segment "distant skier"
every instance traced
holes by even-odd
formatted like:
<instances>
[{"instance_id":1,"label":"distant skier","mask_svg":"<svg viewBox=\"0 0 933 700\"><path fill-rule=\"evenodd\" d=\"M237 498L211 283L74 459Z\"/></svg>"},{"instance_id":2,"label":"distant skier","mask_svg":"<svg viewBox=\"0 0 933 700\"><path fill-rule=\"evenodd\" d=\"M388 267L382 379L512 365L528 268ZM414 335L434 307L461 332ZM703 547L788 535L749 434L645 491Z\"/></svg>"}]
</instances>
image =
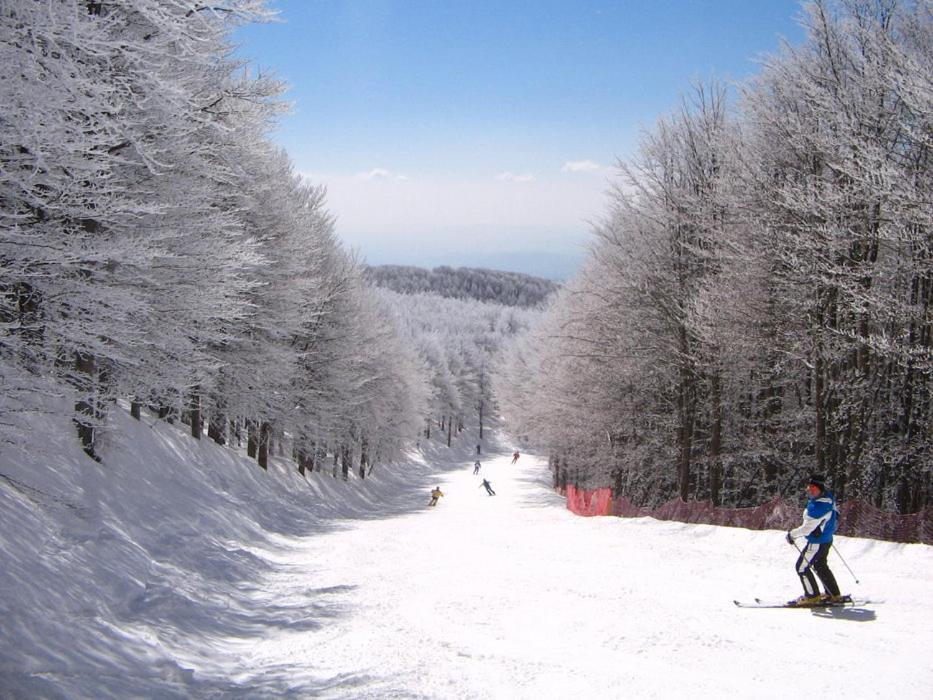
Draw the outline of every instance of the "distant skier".
<instances>
[{"instance_id":1,"label":"distant skier","mask_svg":"<svg viewBox=\"0 0 933 700\"><path fill-rule=\"evenodd\" d=\"M481 454L481 444L478 443L476 446L476 454L479 455Z\"/></svg>"},{"instance_id":2,"label":"distant skier","mask_svg":"<svg viewBox=\"0 0 933 700\"><path fill-rule=\"evenodd\" d=\"M431 500L428 506L436 506L438 499L444 495L439 486L431 491Z\"/></svg>"},{"instance_id":3,"label":"distant skier","mask_svg":"<svg viewBox=\"0 0 933 700\"><path fill-rule=\"evenodd\" d=\"M485 487L487 494L491 496L495 496L496 494L494 490L493 490L489 481L485 479L482 480L481 486Z\"/></svg>"},{"instance_id":4,"label":"distant skier","mask_svg":"<svg viewBox=\"0 0 933 700\"><path fill-rule=\"evenodd\" d=\"M478 459L476 462L475 460L473 474L476 475L479 473L481 467L481 463Z\"/></svg>"},{"instance_id":5,"label":"distant skier","mask_svg":"<svg viewBox=\"0 0 933 700\"><path fill-rule=\"evenodd\" d=\"M811 476L806 487L808 502L803 515L803 521L800 526L787 532L786 539L790 544L795 544L795 538L806 537L807 543L801 551L796 564L796 569L803 586L804 594L790 603L797 605L814 605L822 602L837 603L843 600L837 582L827 563L827 558L831 548L838 521L838 514L833 493L827 489L824 481L819 477ZM824 586L825 593L821 596L814 572Z\"/></svg>"},{"instance_id":6,"label":"distant skier","mask_svg":"<svg viewBox=\"0 0 933 700\"><path fill-rule=\"evenodd\" d=\"M512 457L513 457L511 464L514 465L518 460L520 456L519 452L517 451L515 452L514 452Z\"/></svg>"}]
</instances>

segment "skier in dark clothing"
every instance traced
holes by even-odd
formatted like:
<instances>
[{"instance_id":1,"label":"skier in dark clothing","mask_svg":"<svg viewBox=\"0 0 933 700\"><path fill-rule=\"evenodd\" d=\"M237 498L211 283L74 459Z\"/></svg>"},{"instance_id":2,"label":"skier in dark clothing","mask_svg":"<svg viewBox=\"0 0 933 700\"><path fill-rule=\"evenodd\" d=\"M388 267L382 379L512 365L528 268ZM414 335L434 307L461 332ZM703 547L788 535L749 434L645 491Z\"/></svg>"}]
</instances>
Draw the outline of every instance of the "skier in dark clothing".
<instances>
[{"instance_id":1,"label":"skier in dark clothing","mask_svg":"<svg viewBox=\"0 0 933 700\"><path fill-rule=\"evenodd\" d=\"M479 473L481 466L480 460L476 460L474 464L474 469L473 474L475 475Z\"/></svg>"},{"instance_id":2,"label":"skier in dark clothing","mask_svg":"<svg viewBox=\"0 0 933 700\"><path fill-rule=\"evenodd\" d=\"M832 492L828 490L823 480L814 476L809 479L806 487L808 502L803 515L803 521L800 526L787 532L786 538L789 543L795 545L795 538L806 537L806 544L801 551L795 567L803 586L804 594L790 603L796 605L817 605L821 603L838 603L843 601L837 582L827 563L827 558L833 542L833 535L837 527L838 513ZM816 576L822 582L825 592L822 596L817 585Z\"/></svg>"},{"instance_id":3,"label":"skier in dark clothing","mask_svg":"<svg viewBox=\"0 0 933 700\"><path fill-rule=\"evenodd\" d=\"M513 453L513 458L511 464L514 465L518 460L521 454L517 451Z\"/></svg>"},{"instance_id":4,"label":"skier in dark clothing","mask_svg":"<svg viewBox=\"0 0 933 700\"><path fill-rule=\"evenodd\" d=\"M485 487L488 495L492 496L496 495L494 490L493 490L489 481L485 479L482 480L481 486Z\"/></svg>"}]
</instances>

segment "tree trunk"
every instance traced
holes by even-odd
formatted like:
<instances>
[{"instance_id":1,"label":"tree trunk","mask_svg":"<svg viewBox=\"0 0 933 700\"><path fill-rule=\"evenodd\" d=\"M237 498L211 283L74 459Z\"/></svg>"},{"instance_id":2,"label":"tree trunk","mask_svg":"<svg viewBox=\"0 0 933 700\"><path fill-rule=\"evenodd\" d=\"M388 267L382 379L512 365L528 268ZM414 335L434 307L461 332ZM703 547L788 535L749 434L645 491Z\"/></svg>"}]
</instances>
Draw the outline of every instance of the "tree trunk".
<instances>
[{"instance_id":1,"label":"tree trunk","mask_svg":"<svg viewBox=\"0 0 933 700\"><path fill-rule=\"evenodd\" d=\"M268 469L268 463L269 449L271 438L271 426L267 421L262 421L259 430L259 435L257 461L263 469Z\"/></svg>"},{"instance_id":2,"label":"tree trunk","mask_svg":"<svg viewBox=\"0 0 933 700\"><path fill-rule=\"evenodd\" d=\"M211 440L220 445L225 445L227 441L226 432L227 421L225 417L219 409L215 409L209 416L208 425L208 435Z\"/></svg>"},{"instance_id":3,"label":"tree trunk","mask_svg":"<svg viewBox=\"0 0 933 700\"><path fill-rule=\"evenodd\" d=\"M99 463L100 459L95 450L95 439L93 394L96 388L94 377L95 364L93 356L89 354L78 352L75 356L75 370L79 373L77 390L81 398L74 404L75 414L74 421L79 439L86 454Z\"/></svg>"},{"instance_id":4,"label":"tree trunk","mask_svg":"<svg viewBox=\"0 0 933 700\"><path fill-rule=\"evenodd\" d=\"M368 447L368 443L365 437L361 442L360 469L360 473L361 479L365 478L366 472L366 467L369 462Z\"/></svg>"},{"instance_id":5,"label":"tree trunk","mask_svg":"<svg viewBox=\"0 0 933 700\"><path fill-rule=\"evenodd\" d=\"M818 347L813 362L814 401L815 417L815 451L817 471L821 475L825 475L826 461L825 457L826 427L824 396L823 363Z\"/></svg>"},{"instance_id":6,"label":"tree trunk","mask_svg":"<svg viewBox=\"0 0 933 700\"><path fill-rule=\"evenodd\" d=\"M174 424L174 417L172 408L170 405L160 402L158 408L158 417L163 420L164 420L170 424Z\"/></svg>"},{"instance_id":7,"label":"tree trunk","mask_svg":"<svg viewBox=\"0 0 933 700\"><path fill-rule=\"evenodd\" d=\"M721 505L721 492L722 469L721 458L722 424L721 383L719 373L715 371L711 378L712 423L709 454L710 464L710 500L715 507Z\"/></svg>"},{"instance_id":8,"label":"tree trunk","mask_svg":"<svg viewBox=\"0 0 933 700\"><path fill-rule=\"evenodd\" d=\"M256 433L256 423L251 419L246 419L245 426L247 434L247 453L249 458L256 458L257 454L258 437Z\"/></svg>"},{"instance_id":9,"label":"tree trunk","mask_svg":"<svg viewBox=\"0 0 933 700\"><path fill-rule=\"evenodd\" d=\"M196 388L190 398L189 404L190 418L191 436L197 439L201 439L203 431L203 423L201 409L201 403L200 396Z\"/></svg>"},{"instance_id":10,"label":"tree trunk","mask_svg":"<svg viewBox=\"0 0 933 700\"><path fill-rule=\"evenodd\" d=\"M690 367L686 364L689 350L686 328L681 325L679 342L682 358L680 372L680 381L678 399L679 428L678 433L679 456L677 470L678 493L682 501L686 501L689 495L689 489L691 470L691 465L695 394L694 377Z\"/></svg>"},{"instance_id":11,"label":"tree trunk","mask_svg":"<svg viewBox=\"0 0 933 700\"><path fill-rule=\"evenodd\" d=\"M297 464L298 471L303 477L306 472L308 459L307 454L303 449L297 449L294 456Z\"/></svg>"},{"instance_id":12,"label":"tree trunk","mask_svg":"<svg viewBox=\"0 0 933 700\"><path fill-rule=\"evenodd\" d=\"M344 444L341 448L341 473L344 481L348 480L349 473L351 464L349 448Z\"/></svg>"}]
</instances>

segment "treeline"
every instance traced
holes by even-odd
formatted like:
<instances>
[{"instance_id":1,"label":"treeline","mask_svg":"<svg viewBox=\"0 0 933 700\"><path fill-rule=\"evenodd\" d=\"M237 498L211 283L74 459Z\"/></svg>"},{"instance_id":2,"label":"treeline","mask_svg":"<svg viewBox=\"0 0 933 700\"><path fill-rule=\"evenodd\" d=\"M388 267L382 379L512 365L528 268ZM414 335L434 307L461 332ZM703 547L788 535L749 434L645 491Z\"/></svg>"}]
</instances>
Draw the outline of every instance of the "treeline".
<instances>
[{"instance_id":1,"label":"treeline","mask_svg":"<svg viewBox=\"0 0 933 700\"><path fill-rule=\"evenodd\" d=\"M519 273L477 268L454 268L442 266L431 269L409 266L384 265L367 268L367 277L375 284L403 294L430 293L450 298L465 300L470 299L509 306L530 307L540 306L559 287L554 281Z\"/></svg>"},{"instance_id":2,"label":"treeline","mask_svg":"<svg viewBox=\"0 0 933 700\"><path fill-rule=\"evenodd\" d=\"M858 497L899 513L915 512L930 504L933 490L933 16L928 2L824 1L805 4L806 41L765 60L759 75L742 87L738 109L730 109L723 86L700 86L682 106L645 134L638 155L624 164L584 270L560 292L543 322L516 347L497 375L496 391L514 428L549 446L556 482L609 487L641 504L651 505L676 497L737 506L754 505L776 495L796 494L807 471L825 475L843 499Z\"/></svg>"},{"instance_id":3,"label":"treeline","mask_svg":"<svg viewBox=\"0 0 933 700\"><path fill-rule=\"evenodd\" d=\"M480 440L498 413L498 404L492 392L490 373L500 353L533 325L541 316L541 310L468 300L452 299L429 293L403 294L382 287L377 292L385 308L390 310L408 345L416 350L422 362L422 376L429 388L427 408L421 435L426 439L443 440L449 447L453 438L467 427L477 429Z\"/></svg>"},{"instance_id":4,"label":"treeline","mask_svg":"<svg viewBox=\"0 0 933 700\"><path fill-rule=\"evenodd\" d=\"M327 454L344 469L394 457L421 430L428 394L421 359L400 338L380 300L364 282L361 267L338 246L321 189L304 183L268 138L268 129L283 108L280 82L249 71L233 56L228 34L237 24L267 18L262 0L221 0L209 3L126 0L120 2L5 0L0 11L0 54L5 76L0 82L0 415L37 409L49 378L75 399L71 415L86 453L101 458L101 430L117 399L128 400L136 417L145 405L163 418L183 420L199 439L205 430L218 443L241 439L264 466L272 441L291 452L302 470L318 466Z\"/></svg>"}]
</instances>

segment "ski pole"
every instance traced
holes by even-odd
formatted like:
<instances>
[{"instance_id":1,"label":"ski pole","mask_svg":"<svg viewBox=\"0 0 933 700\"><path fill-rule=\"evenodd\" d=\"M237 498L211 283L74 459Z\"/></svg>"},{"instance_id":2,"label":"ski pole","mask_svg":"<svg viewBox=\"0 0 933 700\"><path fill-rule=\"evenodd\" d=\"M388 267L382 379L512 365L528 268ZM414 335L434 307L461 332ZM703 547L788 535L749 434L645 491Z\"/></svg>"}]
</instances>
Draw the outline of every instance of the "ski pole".
<instances>
[{"instance_id":1,"label":"ski pole","mask_svg":"<svg viewBox=\"0 0 933 700\"><path fill-rule=\"evenodd\" d=\"M841 554L841 553L835 545L833 545L833 549L836 553L854 579L856 584L859 584L860 582Z\"/></svg>"}]
</instances>

